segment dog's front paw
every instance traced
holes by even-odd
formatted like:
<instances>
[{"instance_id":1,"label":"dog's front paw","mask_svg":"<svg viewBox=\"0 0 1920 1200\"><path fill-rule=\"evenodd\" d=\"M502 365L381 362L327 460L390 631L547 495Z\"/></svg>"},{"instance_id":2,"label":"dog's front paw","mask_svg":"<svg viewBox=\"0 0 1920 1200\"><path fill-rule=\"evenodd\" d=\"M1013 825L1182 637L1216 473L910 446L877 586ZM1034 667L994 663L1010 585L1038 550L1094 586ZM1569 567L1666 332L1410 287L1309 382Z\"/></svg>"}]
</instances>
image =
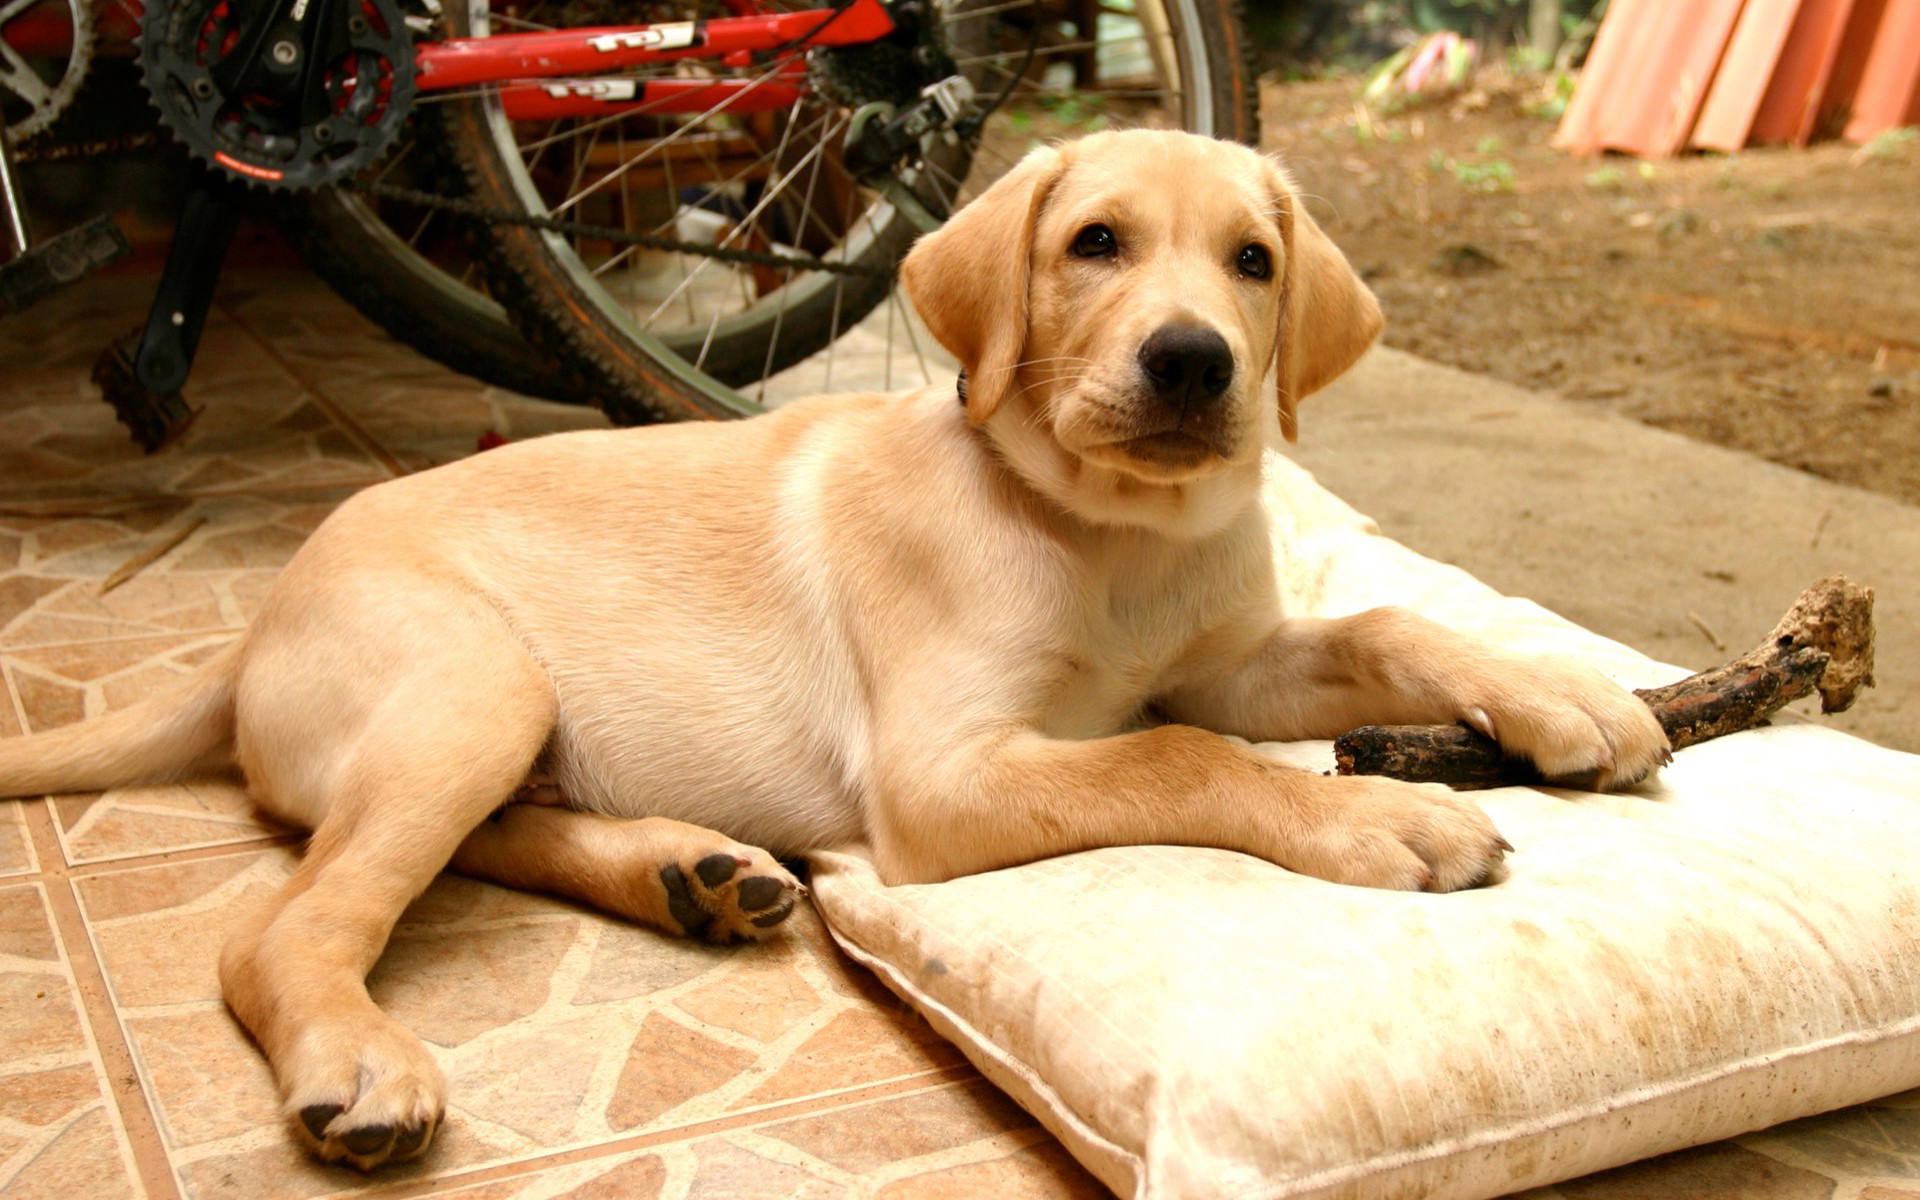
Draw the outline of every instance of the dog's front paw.
<instances>
[{"instance_id":1,"label":"dog's front paw","mask_svg":"<svg viewBox=\"0 0 1920 1200\"><path fill-rule=\"evenodd\" d=\"M1325 778L1339 801L1284 866L1334 882L1406 891L1451 892L1491 882L1499 878L1505 853L1512 849L1482 810L1470 800L1442 785L1408 783L1376 777Z\"/></svg>"},{"instance_id":2,"label":"dog's front paw","mask_svg":"<svg viewBox=\"0 0 1920 1200\"><path fill-rule=\"evenodd\" d=\"M668 913L684 935L724 944L758 941L773 935L807 893L806 888L764 850L729 842L726 847L684 864L670 862L659 870L658 879L665 891Z\"/></svg>"},{"instance_id":3,"label":"dog's front paw","mask_svg":"<svg viewBox=\"0 0 1920 1200\"><path fill-rule=\"evenodd\" d=\"M280 1066L287 1111L312 1152L326 1162L343 1162L364 1170L424 1155L444 1117L446 1098L444 1077L423 1044L405 1029L383 1017L374 1020L318 1022L300 1032L292 1055Z\"/></svg>"},{"instance_id":4,"label":"dog's front paw","mask_svg":"<svg viewBox=\"0 0 1920 1200\"><path fill-rule=\"evenodd\" d=\"M1645 702L1585 665L1566 663L1515 663L1476 694L1464 698L1461 720L1498 743L1510 756L1530 758L1545 779L1604 791L1633 785L1672 759L1667 737Z\"/></svg>"}]
</instances>

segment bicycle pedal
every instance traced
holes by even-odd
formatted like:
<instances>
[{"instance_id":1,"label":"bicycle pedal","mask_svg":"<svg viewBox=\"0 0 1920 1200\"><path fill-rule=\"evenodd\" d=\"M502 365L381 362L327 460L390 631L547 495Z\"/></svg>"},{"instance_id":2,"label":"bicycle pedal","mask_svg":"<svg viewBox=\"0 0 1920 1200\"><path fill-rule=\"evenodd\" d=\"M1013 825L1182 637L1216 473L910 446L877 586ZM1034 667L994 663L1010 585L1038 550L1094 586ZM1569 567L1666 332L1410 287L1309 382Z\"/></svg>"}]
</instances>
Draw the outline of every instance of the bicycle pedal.
<instances>
[{"instance_id":1,"label":"bicycle pedal","mask_svg":"<svg viewBox=\"0 0 1920 1200\"><path fill-rule=\"evenodd\" d=\"M0 267L0 312L18 312L58 289L130 253L131 245L109 216L102 214L28 249Z\"/></svg>"},{"instance_id":2,"label":"bicycle pedal","mask_svg":"<svg viewBox=\"0 0 1920 1200\"><path fill-rule=\"evenodd\" d=\"M139 382L133 359L141 344L142 330L136 330L110 344L96 360L91 377L136 442L150 455L179 439L201 411L187 404L178 390L161 393L150 390Z\"/></svg>"}]
</instances>

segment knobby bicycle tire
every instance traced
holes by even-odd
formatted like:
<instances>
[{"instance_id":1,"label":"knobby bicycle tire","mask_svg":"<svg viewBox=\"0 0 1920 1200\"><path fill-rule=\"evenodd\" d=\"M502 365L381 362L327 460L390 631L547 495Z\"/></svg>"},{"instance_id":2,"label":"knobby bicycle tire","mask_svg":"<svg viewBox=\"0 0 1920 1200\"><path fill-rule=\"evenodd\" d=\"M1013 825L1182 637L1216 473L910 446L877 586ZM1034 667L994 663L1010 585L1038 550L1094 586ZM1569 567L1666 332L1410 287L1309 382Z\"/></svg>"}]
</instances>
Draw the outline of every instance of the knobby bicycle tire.
<instances>
[{"instance_id":1,"label":"knobby bicycle tire","mask_svg":"<svg viewBox=\"0 0 1920 1200\"><path fill-rule=\"evenodd\" d=\"M368 199L347 189L333 187L289 195L276 208L280 227L316 275L364 316L417 353L488 384L533 397L572 403L588 403L587 395L566 390L566 375L551 355L529 343L484 286L469 285L400 238Z\"/></svg>"}]
</instances>

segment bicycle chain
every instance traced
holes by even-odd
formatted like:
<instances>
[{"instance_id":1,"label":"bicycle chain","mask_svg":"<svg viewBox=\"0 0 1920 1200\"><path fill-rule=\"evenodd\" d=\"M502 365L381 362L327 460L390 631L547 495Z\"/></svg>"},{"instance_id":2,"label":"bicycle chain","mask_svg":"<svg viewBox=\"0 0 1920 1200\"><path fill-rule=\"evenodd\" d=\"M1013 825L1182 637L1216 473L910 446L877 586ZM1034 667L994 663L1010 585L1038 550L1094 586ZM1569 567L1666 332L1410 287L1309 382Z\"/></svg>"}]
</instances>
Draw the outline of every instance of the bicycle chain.
<instances>
[{"instance_id":1,"label":"bicycle chain","mask_svg":"<svg viewBox=\"0 0 1920 1200\"><path fill-rule=\"evenodd\" d=\"M815 270L862 277L894 278L896 267L879 268L850 262L838 262L800 254L787 255L741 249L635 233L622 228L493 208L480 202L378 182L345 181L340 186L374 196L494 223L506 224L660 250L692 254L744 265Z\"/></svg>"}]
</instances>

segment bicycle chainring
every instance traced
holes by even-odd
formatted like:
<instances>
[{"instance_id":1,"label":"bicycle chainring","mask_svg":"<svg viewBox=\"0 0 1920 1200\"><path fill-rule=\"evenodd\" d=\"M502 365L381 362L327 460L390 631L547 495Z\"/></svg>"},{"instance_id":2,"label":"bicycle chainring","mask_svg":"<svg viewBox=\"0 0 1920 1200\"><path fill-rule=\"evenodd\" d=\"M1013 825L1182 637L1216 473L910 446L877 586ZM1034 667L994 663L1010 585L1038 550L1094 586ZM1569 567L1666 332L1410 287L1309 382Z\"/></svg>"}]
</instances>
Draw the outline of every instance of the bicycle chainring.
<instances>
[{"instance_id":1,"label":"bicycle chainring","mask_svg":"<svg viewBox=\"0 0 1920 1200\"><path fill-rule=\"evenodd\" d=\"M249 184L275 190L307 190L348 180L377 162L393 144L410 114L415 94L414 50L404 14L396 0L311 0L312 13L306 27L307 0L150 0L143 15L138 48L144 83L165 127L202 163ZM292 10L268 26L259 11L270 7Z\"/></svg>"},{"instance_id":2,"label":"bicycle chainring","mask_svg":"<svg viewBox=\"0 0 1920 1200\"><path fill-rule=\"evenodd\" d=\"M0 4L0 43L9 43L0 47L0 127L9 143L17 145L46 131L68 108L88 74L96 45L92 4L87 0L64 0L70 32L63 61L57 47L45 54L20 53L8 42L7 29L18 18L21 25L43 16L45 9L62 7L62 0L45 0L40 4Z\"/></svg>"}]
</instances>

